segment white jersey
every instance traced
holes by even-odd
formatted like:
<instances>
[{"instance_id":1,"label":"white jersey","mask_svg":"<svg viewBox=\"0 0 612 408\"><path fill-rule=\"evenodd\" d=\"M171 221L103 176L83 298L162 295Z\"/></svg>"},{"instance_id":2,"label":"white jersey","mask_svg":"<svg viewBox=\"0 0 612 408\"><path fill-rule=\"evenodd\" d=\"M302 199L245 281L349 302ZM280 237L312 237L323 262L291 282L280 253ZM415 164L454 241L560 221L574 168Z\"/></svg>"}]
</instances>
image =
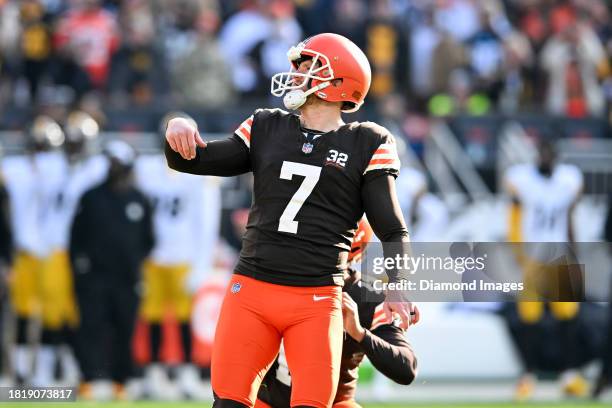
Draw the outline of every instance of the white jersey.
<instances>
[{"instance_id":1,"label":"white jersey","mask_svg":"<svg viewBox=\"0 0 612 408\"><path fill-rule=\"evenodd\" d=\"M65 155L59 151L46 156L40 162L39 167L42 171L41 177L44 207L43 212L44 234L51 250L68 250L71 226L81 196L87 191L103 181L108 171L108 160L101 155L93 156L71 164Z\"/></svg>"},{"instance_id":2,"label":"white jersey","mask_svg":"<svg viewBox=\"0 0 612 408\"><path fill-rule=\"evenodd\" d=\"M197 273L205 273L211 269L215 247L218 239L221 207L220 191L219 186L215 179L210 177L201 177L178 172L168 168L164 157L160 155L152 155L138 157L135 167L137 185L152 201L154 210L153 214L155 243L151 258L155 263L163 265L190 264Z\"/></svg>"},{"instance_id":3,"label":"white jersey","mask_svg":"<svg viewBox=\"0 0 612 408\"><path fill-rule=\"evenodd\" d=\"M534 164L522 164L509 167L505 177L506 186L517 198L521 205L521 228L522 242L568 242L568 220L570 208L578 198L583 188L583 179L582 174L576 166L565 164L556 165L550 177L546 177L540 173Z\"/></svg>"},{"instance_id":4,"label":"white jersey","mask_svg":"<svg viewBox=\"0 0 612 408\"><path fill-rule=\"evenodd\" d=\"M406 224L411 235L413 234L412 225L412 217L417 209L415 207L416 199L427 191L427 183L424 175L419 171L413 168L407 167L401 169L400 174L396 181L396 187L398 199Z\"/></svg>"},{"instance_id":5,"label":"white jersey","mask_svg":"<svg viewBox=\"0 0 612 408\"><path fill-rule=\"evenodd\" d=\"M10 199L11 224L14 236L16 250L24 251L41 258L45 257L49 252L41 230L42 222L42 195L40 187L40 170L36 167L37 157L44 152L33 156L25 155L5 157L2 162L2 173L5 180L5 185Z\"/></svg>"}]
</instances>

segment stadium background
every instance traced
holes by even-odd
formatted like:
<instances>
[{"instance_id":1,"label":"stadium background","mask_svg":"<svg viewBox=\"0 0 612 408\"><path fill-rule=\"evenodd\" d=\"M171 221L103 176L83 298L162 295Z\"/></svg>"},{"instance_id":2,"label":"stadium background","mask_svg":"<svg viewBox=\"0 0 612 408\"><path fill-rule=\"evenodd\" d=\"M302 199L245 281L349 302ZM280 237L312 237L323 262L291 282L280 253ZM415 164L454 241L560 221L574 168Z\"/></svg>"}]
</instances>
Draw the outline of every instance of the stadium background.
<instances>
[{"instance_id":1,"label":"stadium background","mask_svg":"<svg viewBox=\"0 0 612 408\"><path fill-rule=\"evenodd\" d=\"M610 192L612 97L612 42L611 3L604 0L309 0L193 0L122 1L0 0L0 139L6 156L24 151L24 131L36 115L46 114L61 122L75 107L91 114L101 125L100 143L116 138L127 140L144 155L159 150L161 120L168 111L184 110L195 118L205 139L228 136L256 107L281 105L269 95L269 76L287 69L286 50L309 35L329 31L348 36L366 52L373 67L373 83L365 106L347 120L374 120L390 128L402 146L402 165L418 168L426 175L430 205L422 205L412 232L420 240L450 241L454 240L503 241L507 233L505 201L499 183L508 164L532 160L536 155L533 141L551 137L559 147L563 160L580 166L586 177L585 194L578 207L575 219L578 241L600 241ZM404 401L443 400L511 400L513 384L520 372L520 364L497 305L422 304L423 321L407 333L420 360L420 377L415 385L401 388L379 380L366 365L361 395L367 400ZM231 269L239 244L239 234L249 202L249 177L222 180L219 243L209 249L216 259L206 284L222 282ZM590 331L584 336L592 340L591 363L603 341L605 309L596 303L583 308ZM97 25L81 26L71 12L85 5L97 8ZM562 398L557 386L551 380L538 389L535 399L554 400ZM597 371L597 363L587 365L586 376L592 379ZM577 51L565 59L558 50L567 46ZM135 346L137 359L147 359L142 347ZM167 358L176 358L176 350L169 346ZM7 333L5 353L12 347Z\"/></svg>"}]
</instances>

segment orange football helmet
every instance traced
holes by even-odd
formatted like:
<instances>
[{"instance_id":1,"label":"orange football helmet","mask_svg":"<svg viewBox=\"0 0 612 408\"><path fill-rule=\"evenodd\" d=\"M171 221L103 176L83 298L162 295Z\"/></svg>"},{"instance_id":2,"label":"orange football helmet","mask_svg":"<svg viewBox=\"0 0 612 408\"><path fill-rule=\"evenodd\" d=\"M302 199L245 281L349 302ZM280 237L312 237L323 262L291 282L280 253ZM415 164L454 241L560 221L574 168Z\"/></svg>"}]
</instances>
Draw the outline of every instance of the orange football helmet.
<instances>
[{"instance_id":1,"label":"orange football helmet","mask_svg":"<svg viewBox=\"0 0 612 408\"><path fill-rule=\"evenodd\" d=\"M369 89L371 81L371 69L368 59L358 46L348 39L340 35L329 33L322 33L309 38L289 49L287 55L292 67L290 71L276 74L272 77L271 92L274 96L280 97L284 95L285 106L289 109L297 109L305 103L307 96L314 93L318 97L329 102L343 102L342 112L354 112L362 105ZM297 72L299 62L306 57L312 58L311 68L305 73ZM331 85L334 79L342 79L341 85ZM308 90L303 90L304 82L308 84ZM302 81L294 81L295 78L302 78Z\"/></svg>"},{"instance_id":2,"label":"orange football helmet","mask_svg":"<svg viewBox=\"0 0 612 408\"><path fill-rule=\"evenodd\" d=\"M360 262L363 252L370 241L373 235L373 231L366 218L362 218L359 224L351 245L351 250L348 257L348 262L353 263Z\"/></svg>"}]
</instances>

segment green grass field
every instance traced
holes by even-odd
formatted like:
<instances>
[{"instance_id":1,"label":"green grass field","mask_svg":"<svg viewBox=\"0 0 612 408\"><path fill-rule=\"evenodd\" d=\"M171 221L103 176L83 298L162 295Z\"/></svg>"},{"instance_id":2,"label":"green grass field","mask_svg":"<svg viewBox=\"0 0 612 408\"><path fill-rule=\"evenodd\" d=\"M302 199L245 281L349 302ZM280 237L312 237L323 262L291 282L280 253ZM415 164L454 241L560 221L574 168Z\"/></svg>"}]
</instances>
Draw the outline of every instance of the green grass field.
<instances>
[{"instance_id":1,"label":"green grass field","mask_svg":"<svg viewBox=\"0 0 612 408\"><path fill-rule=\"evenodd\" d=\"M520 408L548 408L598 407L611 406L610 402L604 403L573 401L561 403L485 403L487 402L450 404L444 403L429 403L425 404L417 403L391 404L363 404L363 408L469 408L509 408L513 407ZM109 402L105 403L85 402L74 402L72 403L6 403L0 404L2 406L13 406L23 408L31 408L50 407L57 408L74 408L78 407L89 408L183 408L210 407L211 403L201 402L133 402L129 403Z\"/></svg>"}]
</instances>

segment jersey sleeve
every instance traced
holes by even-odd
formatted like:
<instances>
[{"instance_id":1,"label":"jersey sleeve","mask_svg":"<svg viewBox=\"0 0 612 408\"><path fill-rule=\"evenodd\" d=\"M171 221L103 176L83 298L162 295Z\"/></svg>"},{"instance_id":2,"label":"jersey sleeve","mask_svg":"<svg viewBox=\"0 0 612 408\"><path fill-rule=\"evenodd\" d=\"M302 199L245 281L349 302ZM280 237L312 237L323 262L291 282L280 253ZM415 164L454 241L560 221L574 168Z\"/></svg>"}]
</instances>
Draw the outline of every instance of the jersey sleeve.
<instances>
[{"instance_id":1,"label":"jersey sleeve","mask_svg":"<svg viewBox=\"0 0 612 408\"><path fill-rule=\"evenodd\" d=\"M369 130L374 133L374 145L365 168L363 175L366 177L370 177L382 174L389 174L395 177L399 176L401 163L398 155L396 142L394 137L383 127L377 125L374 127L370 127Z\"/></svg>"},{"instance_id":2,"label":"jersey sleeve","mask_svg":"<svg viewBox=\"0 0 612 408\"><path fill-rule=\"evenodd\" d=\"M254 115L251 115L245 120L241 123L239 127L235 130L234 134L245 144L248 149L250 149L251 136L252 128L254 120Z\"/></svg>"},{"instance_id":3,"label":"jersey sleeve","mask_svg":"<svg viewBox=\"0 0 612 408\"><path fill-rule=\"evenodd\" d=\"M371 363L378 371L399 384L407 385L413 382L417 375L417 360L414 352L405 337L405 333L398 327L394 325L382 325L372 331L366 330L366 335L360 344Z\"/></svg>"}]
</instances>

